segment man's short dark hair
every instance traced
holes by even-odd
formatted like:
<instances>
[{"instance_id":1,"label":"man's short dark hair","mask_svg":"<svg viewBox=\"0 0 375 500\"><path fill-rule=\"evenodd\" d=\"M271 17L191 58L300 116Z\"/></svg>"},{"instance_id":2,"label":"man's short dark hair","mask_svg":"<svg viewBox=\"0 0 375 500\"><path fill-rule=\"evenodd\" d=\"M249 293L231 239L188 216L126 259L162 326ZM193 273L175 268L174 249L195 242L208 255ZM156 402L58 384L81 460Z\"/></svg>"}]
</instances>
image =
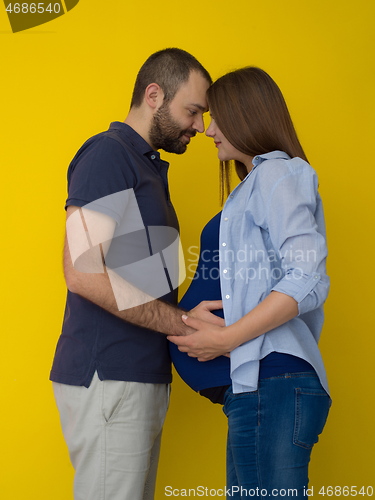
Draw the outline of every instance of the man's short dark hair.
<instances>
[{"instance_id":1,"label":"man's short dark hair","mask_svg":"<svg viewBox=\"0 0 375 500\"><path fill-rule=\"evenodd\" d=\"M142 104L145 90L149 84L156 83L160 86L164 93L164 102L170 102L173 98L181 85L188 80L191 72L196 71L200 73L208 82L211 86L212 80L208 72L199 62L196 58L184 50L176 48L167 48L151 55L142 66L137 76L132 96L131 107L138 107Z\"/></svg>"}]
</instances>

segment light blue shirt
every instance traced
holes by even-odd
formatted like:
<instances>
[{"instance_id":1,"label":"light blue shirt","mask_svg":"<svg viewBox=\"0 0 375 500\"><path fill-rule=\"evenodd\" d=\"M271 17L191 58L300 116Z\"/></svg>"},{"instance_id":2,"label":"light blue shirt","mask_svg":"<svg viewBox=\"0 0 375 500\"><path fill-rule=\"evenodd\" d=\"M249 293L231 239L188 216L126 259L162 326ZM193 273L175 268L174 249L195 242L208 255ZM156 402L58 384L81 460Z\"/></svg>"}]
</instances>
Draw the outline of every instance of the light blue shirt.
<instances>
[{"instance_id":1,"label":"light blue shirt","mask_svg":"<svg viewBox=\"0 0 375 500\"><path fill-rule=\"evenodd\" d=\"M324 388L328 393L328 383L318 344L323 322L323 304L329 291L329 281L325 268L327 252L323 211L316 173L308 163L297 157L291 159L285 152L276 151L257 156L253 160L253 169L228 197L222 212L220 228L220 279L226 325L233 324L256 306L272 291L282 292L297 300L299 313L297 317L257 338L250 340L231 352L231 375L234 393L254 391L258 387L259 360L274 351L290 354L306 360L314 367Z\"/></svg>"}]
</instances>

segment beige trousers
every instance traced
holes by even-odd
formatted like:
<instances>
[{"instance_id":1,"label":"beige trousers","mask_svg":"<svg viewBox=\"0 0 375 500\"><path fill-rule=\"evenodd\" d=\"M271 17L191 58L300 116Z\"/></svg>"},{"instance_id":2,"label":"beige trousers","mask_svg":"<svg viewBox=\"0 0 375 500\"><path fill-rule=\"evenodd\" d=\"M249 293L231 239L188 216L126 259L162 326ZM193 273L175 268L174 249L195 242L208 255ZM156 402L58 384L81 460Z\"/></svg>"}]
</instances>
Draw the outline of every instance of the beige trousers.
<instances>
[{"instance_id":1,"label":"beige trousers","mask_svg":"<svg viewBox=\"0 0 375 500\"><path fill-rule=\"evenodd\" d=\"M53 383L53 387L64 436L67 443L72 464L75 470L74 500L153 500L162 429L169 401L169 386L165 384L149 384L134 382L100 381L96 373L89 388Z\"/></svg>"}]
</instances>

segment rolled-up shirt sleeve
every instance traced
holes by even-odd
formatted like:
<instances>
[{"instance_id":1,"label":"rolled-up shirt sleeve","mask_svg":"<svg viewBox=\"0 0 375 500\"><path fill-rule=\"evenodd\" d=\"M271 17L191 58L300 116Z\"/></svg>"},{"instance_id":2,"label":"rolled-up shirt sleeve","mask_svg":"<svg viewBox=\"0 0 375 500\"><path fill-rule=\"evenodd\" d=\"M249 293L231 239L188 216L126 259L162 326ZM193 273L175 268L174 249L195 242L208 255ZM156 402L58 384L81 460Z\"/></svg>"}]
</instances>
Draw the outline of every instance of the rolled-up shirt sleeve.
<instances>
[{"instance_id":1,"label":"rolled-up shirt sleeve","mask_svg":"<svg viewBox=\"0 0 375 500\"><path fill-rule=\"evenodd\" d=\"M327 298L329 287L329 279L326 273L326 263L327 251L322 203L317 188L318 182L314 170L307 164L303 164L300 168L288 172L284 171L279 179L267 193L266 218L270 239L280 258L284 275L272 288L272 290L286 294L295 299L298 304L299 315L313 310L321 306Z\"/></svg>"}]
</instances>

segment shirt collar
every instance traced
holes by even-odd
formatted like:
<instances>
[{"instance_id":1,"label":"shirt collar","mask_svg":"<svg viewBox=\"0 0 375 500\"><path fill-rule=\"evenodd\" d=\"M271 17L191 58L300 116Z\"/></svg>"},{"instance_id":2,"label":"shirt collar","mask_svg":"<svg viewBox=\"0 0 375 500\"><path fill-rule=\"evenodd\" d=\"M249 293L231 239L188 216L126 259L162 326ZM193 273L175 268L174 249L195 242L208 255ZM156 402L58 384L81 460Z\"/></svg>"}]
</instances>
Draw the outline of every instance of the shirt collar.
<instances>
[{"instance_id":1,"label":"shirt collar","mask_svg":"<svg viewBox=\"0 0 375 500\"><path fill-rule=\"evenodd\" d=\"M117 130L119 133L125 140L130 142L141 154L149 156L150 153L157 156L160 160L160 155L158 151L154 151L150 145L131 127L127 123L115 121L110 124L109 130Z\"/></svg>"},{"instance_id":2,"label":"shirt collar","mask_svg":"<svg viewBox=\"0 0 375 500\"><path fill-rule=\"evenodd\" d=\"M255 156L252 161L252 162L255 168L256 167L264 161L266 160L273 159L290 159L289 155L282 151L277 150L275 151Z\"/></svg>"}]
</instances>

